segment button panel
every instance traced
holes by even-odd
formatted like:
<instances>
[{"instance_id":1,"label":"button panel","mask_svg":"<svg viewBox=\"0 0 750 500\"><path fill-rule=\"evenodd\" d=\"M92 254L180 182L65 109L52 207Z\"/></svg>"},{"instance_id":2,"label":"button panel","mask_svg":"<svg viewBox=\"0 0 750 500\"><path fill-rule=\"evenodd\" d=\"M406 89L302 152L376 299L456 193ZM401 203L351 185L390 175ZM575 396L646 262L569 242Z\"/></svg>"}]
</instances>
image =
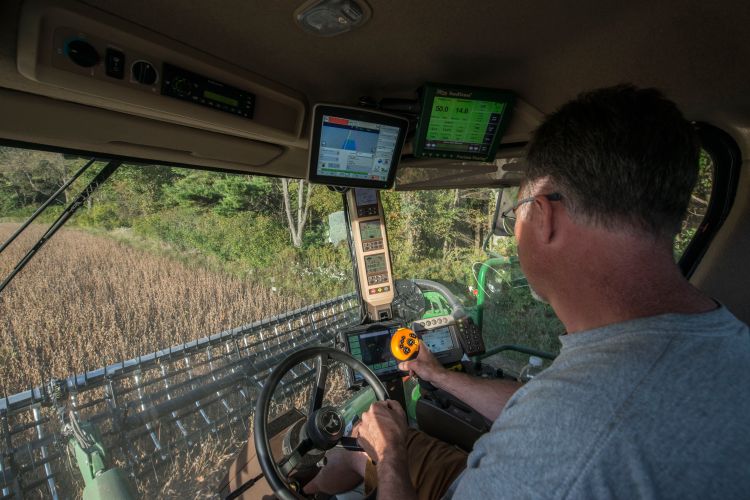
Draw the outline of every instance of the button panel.
<instances>
[{"instance_id":1,"label":"button panel","mask_svg":"<svg viewBox=\"0 0 750 500\"><path fill-rule=\"evenodd\" d=\"M368 205L364 206L357 206L357 216L361 218L362 217L375 216L379 215L378 209L378 205Z\"/></svg>"},{"instance_id":2,"label":"button panel","mask_svg":"<svg viewBox=\"0 0 750 500\"><path fill-rule=\"evenodd\" d=\"M384 283L389 281L387 273L377 273L379 274L375 274L369 275L367 277L368 285L372 285Z\"/></svg>"},{"instance_id":3,"label":"button panel","mask_svg":"<svg viewBox=\"0 0 750 500\"><path fill-rule=\"evenodd\" d=\"M383 287L370 288L368 291L370 295L375 295L381 293L389 292L391 290L390 286L381 286Z\"/></svg>"},{"instance_id":4,"label":"button panel","mask_svg":"<svg viewBox=\"0 0 750 500\"><path fill-rule=\"evenodd\" d=\"M378 239L376 240L371 240L362 242L363 252L367 252L377 250L381 250L384 248L383 239Z\"/></svg>"}]
</instances>

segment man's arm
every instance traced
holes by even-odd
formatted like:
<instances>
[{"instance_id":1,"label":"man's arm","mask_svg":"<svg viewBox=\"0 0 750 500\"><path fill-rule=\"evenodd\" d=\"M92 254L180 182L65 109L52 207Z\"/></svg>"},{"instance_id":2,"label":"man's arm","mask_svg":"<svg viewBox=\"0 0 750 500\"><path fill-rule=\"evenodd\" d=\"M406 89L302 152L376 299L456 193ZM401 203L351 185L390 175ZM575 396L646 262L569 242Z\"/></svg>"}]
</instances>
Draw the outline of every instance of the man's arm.
<instances>
[{"instance_id":1,"label":"man's arm","mask_svg":"<svg viewBox=\"0 0 750 500\"><path fill-rule=\"evenodd\" d=\"M484 379L449 370L443 367L426 347L423 343L415 360L399 363L399 369L414 373L420 378L453 395L473 408L485 417L493 421L498 417L508 400L520 386L519 382L500 379Z\"/></svg>"}]
</instances>

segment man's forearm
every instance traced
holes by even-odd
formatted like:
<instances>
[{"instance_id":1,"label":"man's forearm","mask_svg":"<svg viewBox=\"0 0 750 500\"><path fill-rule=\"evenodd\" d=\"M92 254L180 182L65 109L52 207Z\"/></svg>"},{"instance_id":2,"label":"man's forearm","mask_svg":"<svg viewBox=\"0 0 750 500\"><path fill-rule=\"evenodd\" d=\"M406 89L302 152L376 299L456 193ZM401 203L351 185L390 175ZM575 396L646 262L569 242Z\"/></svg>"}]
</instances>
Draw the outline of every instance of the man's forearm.
<instances>
[{"instance_id":1,"label":"man's forearm","mask_svg":"<svg viewBox=\"0 0 750 500\"><path fill-rule=\"evenodd\" d=\"M448 392L473 408L487 418L494 421L499 415L508 400L520 386L519 382L503 379L485 379L468 375L464 373L446 370L435 380L429 381L435 386Z\"/></svg>"},{"instance_id":2,"label":"man's forearm","mask_svg":"<svg viewBox=\"0 0 750 500\"><path fill-rule=\"evenodd\" d=\"M398 452L387 458L377 464L378 486L378 498L389 499L417 500L417 496L410 479L405 448L402 452Z\"/></svg>"}]
</instances>

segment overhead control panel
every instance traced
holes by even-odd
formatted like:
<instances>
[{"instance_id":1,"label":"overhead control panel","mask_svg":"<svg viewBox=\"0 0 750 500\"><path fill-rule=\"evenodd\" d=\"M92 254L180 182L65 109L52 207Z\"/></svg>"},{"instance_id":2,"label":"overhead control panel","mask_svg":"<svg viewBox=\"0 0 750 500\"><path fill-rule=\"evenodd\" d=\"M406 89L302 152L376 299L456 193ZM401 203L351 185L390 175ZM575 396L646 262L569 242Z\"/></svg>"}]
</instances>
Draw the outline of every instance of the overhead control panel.
<instances>
[{"instance_id":1,"label":"overhead control panel","mask_svg":"<svg viewBox=\"0 0 750 500\"><path fill-rule=\"evenodd\" d=\"M54 88L57 93L64 91L66 100L233 135L299 146L305 115L305 105L303 96L276 83L237 67L232 66L195 49L83 4L50 0L29 0L23 4L20 21L17 58L19 71L24 77Z\"/></svg>"},{"instance_id":2,"label":"overhead control panel","mask_svg":"<svg viewBox=\"0 0 750 500\"><path fill-rule=\"evenodd\" d=\"M374 189L356 188L348 191L346 195L351 226L352 242L357 264L359 287L371 321L380 321L392 318L391 306L394 296L391 262L379 192Z\"/></svg>"}]
</instances>

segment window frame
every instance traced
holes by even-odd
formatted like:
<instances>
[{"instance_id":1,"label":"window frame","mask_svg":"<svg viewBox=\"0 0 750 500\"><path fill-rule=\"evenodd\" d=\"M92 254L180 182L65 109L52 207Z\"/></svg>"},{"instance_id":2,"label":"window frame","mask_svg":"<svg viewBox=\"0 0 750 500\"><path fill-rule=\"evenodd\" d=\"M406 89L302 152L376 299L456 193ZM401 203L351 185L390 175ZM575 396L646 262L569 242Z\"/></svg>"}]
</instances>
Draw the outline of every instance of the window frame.
<instances>
[{"instance_id":1,"label":"window frame","mask_svg":"<svg viewBox=\"0 0 750 500\"><path fill-rule=\"evenodd\" d=\"M703 219L696 230L695 234L686 247L677 264L685 278L690 278L697 268L713 240L728 216L734 203L739 181L740 167L742 162L741 153L739 147L732 137L721 129L707 123L699 122L696 126L696 132L700 140L702 148L711 156L713 167L713 178L710 198L706 213Z\"/></svg>"}]
</instances>

